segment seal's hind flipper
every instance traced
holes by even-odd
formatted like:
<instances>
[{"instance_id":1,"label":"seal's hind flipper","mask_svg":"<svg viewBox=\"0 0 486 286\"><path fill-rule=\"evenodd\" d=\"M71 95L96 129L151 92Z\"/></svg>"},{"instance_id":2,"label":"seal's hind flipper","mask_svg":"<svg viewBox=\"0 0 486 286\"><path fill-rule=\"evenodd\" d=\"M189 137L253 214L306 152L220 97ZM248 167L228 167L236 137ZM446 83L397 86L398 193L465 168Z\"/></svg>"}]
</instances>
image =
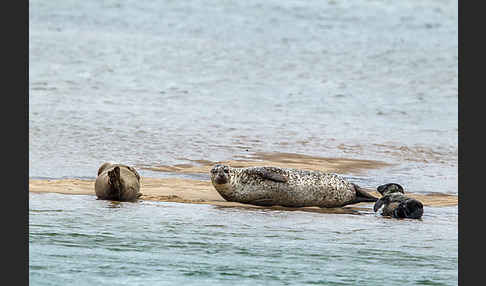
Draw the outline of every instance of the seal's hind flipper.
<instances>
[{"instance_id":1,"label":"seal's hind flipper","mask_svg":"<svg viewBox=\"0 0 486 286\"><path fill-rule=\"evenodd\" d=\"M116 166L113 170L108 171L109 183L110 184L112 188L111 189L112 193L111 196L115 198L120 199L121 197L121 186L120 167Z\"/></svg>"},{"instance_id":2,"label":"seal's hind flipper","mask_svg":"<svg viewBox=\"0 0 486 286\"><path fill-rule=\"evenodd\" d=\"M363 189L355 184L352 184L354 187L356 194L356 196L354 200L347 204L353 204L363 202L377 202L378 200L379 199L373 196Z\"/></svg>"},{"instance_id":3,"label":"seal's hind flipper","mask_svg":"<svg viewBox=\"0 0 486 286\"><path fill-rule=\"evenodd\" d=\"M354 186L356 192L357 198L362 198L363 200L361 201L375 202L379 199L370 194L362 188L355 184L351 184ZM365 200L368 199L370 200Z\"/></svg>"}]
</instances>

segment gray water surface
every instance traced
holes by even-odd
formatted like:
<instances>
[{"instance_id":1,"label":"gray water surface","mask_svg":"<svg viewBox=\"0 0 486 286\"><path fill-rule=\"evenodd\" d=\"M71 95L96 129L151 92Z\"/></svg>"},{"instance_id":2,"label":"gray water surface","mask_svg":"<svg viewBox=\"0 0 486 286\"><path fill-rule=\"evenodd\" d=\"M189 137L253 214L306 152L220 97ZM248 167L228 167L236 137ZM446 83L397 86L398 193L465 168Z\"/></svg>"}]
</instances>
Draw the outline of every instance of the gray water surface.
<instances>
[{"instance_id":1,"label":"gray water surface","mask_svg":"<svg viewBox=\"0 0 486 286\"><path fill-rule=\"evenodd\" d=\"M34 178L94 178L99 165L106 160L141 166L191 164L196 160L220 161L248 156L260 152L292 153L324 157L376 160L391 163L388 167L343 175L368 188L387 182L400 182L409 192L458 194L457 177L458 155L458 1L91 1L29 1L29 177ZM432 285L457 285L457 207L425 207L424 219L417 221L383 219L371 211L352 215L217 208L213 206L147 202L114 204L95 200L95 196L73 196L54 194L29 194L29 274L31 285L214 285L221 284ZM141 170L141 176L161 176L165 174Z\"/></svg>"},{"instance_id":2,"label":"gray water surface","mask_svg":"<svg viewBox=\"0 0 486 286\"><path fill-rule=\"evenodd\" d=\"M395 164L379 173L371 173L370 177L380 177L380 182L399 181L415 192L436 192L457 193L457 153L458 58L457 1L451 1L318 1L46 1L31 0L29 7L29 171L31 177L94 177L98 166L106 160L136 165L171 165L196 160L221 161L254 152L285 152L328 157L380 160Z\"/></svg>"},{"instance_id":3,"label":"gray water surface","mask_svg":"<svg viewBox=\"0 0 486 286\"><path fill-rule=\"evenodd\" d=\"M29 273L31 285L235 285L379 285L457 285L457 207L428 208L422 220L407 220L385 219L371 212L360 215L308 213L296 211L252 210L211 206L160 202L118 203L96 200L94 196L75 196L56 194L30 194L29 211Z\"/></svg>"}]
</instances>

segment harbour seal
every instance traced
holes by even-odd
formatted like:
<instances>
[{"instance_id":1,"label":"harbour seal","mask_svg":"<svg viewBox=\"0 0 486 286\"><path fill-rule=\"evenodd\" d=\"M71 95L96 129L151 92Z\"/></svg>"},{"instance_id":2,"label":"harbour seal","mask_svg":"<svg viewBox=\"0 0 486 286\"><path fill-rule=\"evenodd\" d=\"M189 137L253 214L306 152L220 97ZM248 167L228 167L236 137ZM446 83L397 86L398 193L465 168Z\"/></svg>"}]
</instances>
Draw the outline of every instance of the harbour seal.
<instances>
[{"instance_id":1,"label":"harbour seal","mask_svg":"<svg viewBox=\"0 0 486 286\"><path fill-rule=\"evenodd\" d=\"M123 164L113 164L108 162L102 164L99 168L97 177L95 183L95 192L98 198L98 199L122 201L136 201L142 194L140 191L140 176L134 168Z\"/></svg>"},{"instance_id":2,"label":"harbour seal","mask_svg":"<svg viewBox=\"0 0 486 286\"><path fill-rule=\"evenodd\" d=\"M382 215L384 216L388 216L396 218L407 218L418 219L422 217L423 213L423 204L419 201L415 199L406 197L402 186L393 182L388 184L377 186L377 191L383 196L377 200L374 206L374 211L377 212L383 206Z\"/></svg>"},{"instance_id":3,"label":"harbour seal","mask_svg":"<svg viewBox=\"0 0 486 286\"><path fill-rule=\"evenodd\" d=\"M305 207L314 206L330 208L335 207L340 207L361 202L374 202L378 199L369 194L358 186L345 180L336 174L287 168L263 167L235 168L220 164L216 164L210 171L211 182L218 193L227 201L266 206L278 205L288 207Z\"/></svg>"}]
</instances>

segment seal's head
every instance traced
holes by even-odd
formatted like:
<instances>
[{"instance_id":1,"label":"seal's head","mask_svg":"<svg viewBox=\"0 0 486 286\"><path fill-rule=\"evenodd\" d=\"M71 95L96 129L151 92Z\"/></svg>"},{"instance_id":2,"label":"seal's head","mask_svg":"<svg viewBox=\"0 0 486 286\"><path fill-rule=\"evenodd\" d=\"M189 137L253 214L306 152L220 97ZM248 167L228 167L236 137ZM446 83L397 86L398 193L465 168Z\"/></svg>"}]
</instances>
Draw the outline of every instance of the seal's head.
<instances>
[{"instance_id":1,"label":"seal's head","mask_svg":"<svg viewBox=\"0 0 486 286\"><path fill-rule=\"evenodd\" d=\"M381 185L377 187L377 191L383 196L388 195L386 194L399 193L404 194L404 191L402 186L398 184L394 183L391 183L387 184Z\"/></svg>"},{"instance_id":2,"label":"seal's head","mask_svg":"<svg viewBox=\"0 0 486 286\"><path fill-rule=\"evenodd\" d=\"M216 164L211 168L210 173L211 180L213 184L220 185L226 184L230 182L230 177L229 166L224 165L220 164Z\"/></svg>"},{"instance_id":3,"label":"seal's head","mask_svg":"<svg viewBox=\"0 0 486 286\"><path fill-rule=\"evenodd\" d=\"M397 208L393 211L393 216L397 218L405 218L418 219L422 217L423 213L423 205L420 201L410 198L400 203Z\"/></svg>"}]
</instances>

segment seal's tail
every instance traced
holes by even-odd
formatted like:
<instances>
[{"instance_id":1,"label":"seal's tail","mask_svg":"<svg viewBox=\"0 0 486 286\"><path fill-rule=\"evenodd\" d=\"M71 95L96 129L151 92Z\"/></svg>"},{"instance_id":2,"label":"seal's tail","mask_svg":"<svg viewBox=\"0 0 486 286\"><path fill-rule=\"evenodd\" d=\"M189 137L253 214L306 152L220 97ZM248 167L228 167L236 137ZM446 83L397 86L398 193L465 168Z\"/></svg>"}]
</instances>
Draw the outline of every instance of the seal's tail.
<instances>
[{"instance_id":1,"label":"seal's tail","mask_svg":"<svg viewBox=\"0 0 486 286\"><path fill-rule=\"evenodd\" d=\"M363 189L355 184L353 184L354 187L356 192L356 196L355 200L352 201L351 204L363 202L375 202L379 199L373 196Z\"/></svg>"},{"instance_id":2,"label":"seal's tail","mask_svg":"<svg viewBox=\"0 0 486 286\"><path fill-rule=\"evenodd\" d=\"M112 186L111 191L112 189L112 194L109 194L111 198L120 200L121 198L121 182L120 173L120 169L117 165L113 170L108 171L109 181L110 185Z\"/></svg>"}]
</instances>

